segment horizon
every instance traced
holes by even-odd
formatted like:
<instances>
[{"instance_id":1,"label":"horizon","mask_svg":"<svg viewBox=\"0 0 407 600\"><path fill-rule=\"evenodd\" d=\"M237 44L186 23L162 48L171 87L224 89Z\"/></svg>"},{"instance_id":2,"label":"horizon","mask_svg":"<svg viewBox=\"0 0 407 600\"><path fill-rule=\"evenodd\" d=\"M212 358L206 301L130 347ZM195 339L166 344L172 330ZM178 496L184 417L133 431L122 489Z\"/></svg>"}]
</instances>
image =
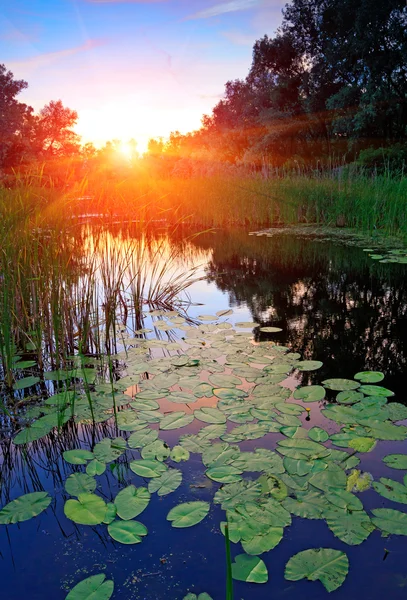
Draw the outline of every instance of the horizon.
<instances>
[{"instance_id":1,"label":"horizon","mask_svg":"<svg viewBox=\"0 0 407 600\"><path fill-rule=\"evenodd\" d=\"M74 129L81 137L81 144L91 142L99 148L109 140L118 139L125 143L134 138L140 153L145 152L149 138L167 138L173 130L183 134L199 129L203 115L211 113L214 106L223 97L225 84L229 80L245 78L251 66L253 43L265 34L272 35L281 23L284 0L230 0L214 2L194 1L193 5L183 0L58 0L49 11L47 0L19 0L0 14L0 48L5 66L16 78L26 80L29 87L19 95L19 100L33 107L36 113L51 100L62 100L63 104L78 112L78 121Z\"/></svg>"}]
</instances>

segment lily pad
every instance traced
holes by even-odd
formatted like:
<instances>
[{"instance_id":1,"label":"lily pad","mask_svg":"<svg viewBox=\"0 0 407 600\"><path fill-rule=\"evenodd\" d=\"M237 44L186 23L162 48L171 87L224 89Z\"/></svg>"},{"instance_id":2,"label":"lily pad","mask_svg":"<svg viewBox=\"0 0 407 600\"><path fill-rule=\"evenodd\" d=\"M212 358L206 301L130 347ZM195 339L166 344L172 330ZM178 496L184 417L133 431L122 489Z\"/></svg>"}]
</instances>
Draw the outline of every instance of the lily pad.
<instances>
[{"instance_id":1,"label":"lily pad","mask_svg":"<svg viewBox=\"0 0 407 600\"><path fill-rule=\"evenodd\" d=\"M407 514L396 510L384 508L377 509L372 509L374 516L372 519L373 524L378 528L387 533L398 535L407 535Z\"/></svg>"},{"instance_id":2,"label":"lily pad","mask_svg":"<svg viewBox=\"0 0 407 600\"><path fill-rule=\"evenodd\" d=\"M338 550L323 548L311 549L300 552L290 558L285 567L285 579L292 581L296 581L305 578L311 581L320 580L328 592L334 591L342 585L345 579L349 569L349 562L345 553Z\"/></svg>"},{"instance_id":3,"label":"lily pad","mask_svg":"<svg viewBox=\"0 0 407 600\"><path fill-rule=\"evenodd\" d=\"M92 493L96 488L96 483L95 479L87 474L81 473L74 473L69 476L65 482L65 488L68 494L74 496L78 496L83 493Z\"/></svg>"},{"instance_id":4,"label":"lily pad","mask_svg":"<svg viewBox=\"0 0 407 600\"><path fill-rule=\"evenodd\" d=\"M180 470L171 468L166 471L160 475L160 477L151 480L148 485L148 489L150 493L157 492L158 496L164 496L176 490L180 485L182 481L182 473Z\"/></svg>"},{"instance_id":5,"label":"lily pad","mask_svg":"<svg viewBox=\"0 0 407 600\"><path fill-rule=\"evenodd\" d=\"M199 420L208 423L217 424L226 423L226 417L223 412L215 408L207 407L202 408L194 411L194 417Z\"/></svg>"},{"instance_id":6,"label":"lily pad","mask_svg":"<svg viewBox=\"0 0 407 600\"><path fill-rule=\"evenodd\" d=\"M169 430L178 429L186 426L190 424L194 420L194 416L181 411L178 412L174 412L170 413L163 418L160 423L160 429L165 430Z\"/></svg>"},{"instance_id":7,"label":"lily pad","mask_svg":"<svg viewBox=\"0 0 407 600\"><path fill-rule=\"evenodd\" d=\"M355 390L360 387L360 383L352 380L340 378L335 378L331 379L323 380L322 384L325 388L336 391L344 391ZM361 391L363 390L358 390Z\"/></svg>"},{"instance_id":8,"label":"lily pad","mask_svg":"<svg viewBox=\"0 0 407 600\"><path fill-rule=\"evenodd\" d=\"M306 387L297 388L294 392L293 397L296 399L301 399L307 402L314 402L323 400L325 396L326 392L324 387L317 385L304 386Z\"/></svg>"},{"instance_id":9,"label":"lily pad","mask_svg":"<svg viewBox=\"0 0 407 600\"><path fill-rule=\"evenodd\" d=\"M76 465L80 465L87 464L88 461L94 458L93 452L86 450L79 449L77 450L71 450L63 452L63 457L65 461L71 464Z\"/></svg>"},{"instance_id":10,"label":"lily pad","mask_svg":"<svg viewBox=\"0 0 407 600\"><path fill-rule=\"evenodd\" d=\"M370 396L379 396L387 398L390 397L394 396L394 392L386 388L380 386L372 385L361 385L358 391L359 391L364 394Z\"/></svg>"},{"instance_id":11,"label":"lily pad","mask_svg":"<svg viewBox=\"0 0 407 600\"><path fill-rule=\"evenodd\" d=\"M208 502L198 501L193 501L180 504L171 509L167 516L167 520L171 521L172 526L176 528L183 528L190 527L199 523L206 517L209 512L210 506Z\"/></svg>"},{"instance_id":12,"label":"lily pad","mask_svg":"<svg viewBox=\"0 0 407 600\"><path fill-rule=\"evenodd\" d=\"M354 375L354 379L359 381L363 383L377 383L383 380L385 375L381 372L377 371L362 371L364 372L359 372Z\"/></svg>"},{"instance_id":13,"label":"lily pad","mask_svg":"<svg viewBox=\"0 0 407 600\"><path fill-rule=\"evenodd\" d=\"M65 600L109 600L113 594L114 588L114 582L111 580L106 580L106 575L102 573L100 574L94 575L87 578L78 583L68 594Z\"/></svg>"},{"instance_id":14,"label":"lily pad","mask_svg":"<svg viewBox=\"0 0 407 600\"><path fill-rule=\"evenodd\" d=\"M312 427L308 432L308 435L311 440L318 442L324 442L328 440L329 436L327 432L323 429L319 427L315 426L316 427Z\"/></svg>"},{"instance_id":15,"label":"lily pad","mask_svg":"<svg viewBox=\"0 0 407 600\"><path fill-rule=\"evenodd\" d=\"M64 506L64 512L67 518L68 518L76 523L86 525L96 525L101 524L104 520L107 508L106 503L98 495L88 493L78 495L78 500L69 499Z\"/></svg>"},{"instance_id":16,"label":"lily pad","mask_svg":"<svg viewBox=\"0 0 407 600\"><path fill-rule=\"evenodd\" d=\"M300 371L312 371L320 369L323 365L323 362L319 361L311 360L302 360L304 361L295 362L294 367Z\"/></svg>"},{"instance_id":17,"label":"lily pad","mask_svg":"<svg viewBox=\"0 0 407 600\"><path fill-rule=\"evenodd\" d=\"M137 488L133 485L129 485L118 493L114 501L117 511L119 517L124 520L130 520L137 516L142 512L143 512L148 505L150 500L150 492L144 487Z\"/></svg>"},{"instance_id":18,"label":"lily pad","mask_svg":"<svg viewBox=\"0 0 407 600\"><path fill-rule=\"evenodd\" d=\"M407 504L407 487L399 482L386 478L380 478L380 482L373 482L373 486L376 491L377 492L384 497L395 502Z\"/></svg>"},{"instance_id":19,"label":"lily pad","mask_svg":"<svg viewBox=\"0 0 407 600\"><path fill-rule=\"evenodd\" d=\"M407 455L403 454L391 454L393 455L388 455L383 458L383 462L384 462L390 467L396 469L407 470Z\"/></svg>"},{"instance_id":20,"label":"lily pad","mask_svg":"<svg viewBox=\"0 0 407 600\"><path fill-rule=\"evenodd\" d=\"M0 524L12 524L26 521L37 516L42 512L47 509L51 502L51 498L47 492L33 492L21 496L10 502L0 510Z\"/></svg>"},{"instance_id":21,"label":"lily pad","mask_svg":"<svg viewBox=\"0 0 407 600\"><path fill-rule=\"evenodd\" d=\"M126 544L134 544L142 542L142 537L146 536L148 532L147 528L141 523L137 521L122 521L117 520L108 525L108 531L110 536L119 543Z\"/></svg>"},{"instance_id":22,"label":"lily pad","mask_svg":"<svg viewBox=\"0 0 407 600\"><path fill-rule=\"evenodd\" d=\"M131 461L129 465L131 470L138 475L142 477L149 478L154 478L159 477L167 470L167 466L161 461L154 459L143 459Z\"/></svg>"},{"instance_id":23,"label":"lily pad","mask_svg":"<svg viewBox=\"0 0 407 600\"><path fill-rule=\"evenodd\" d=\"M268 574L266 565L261 559L255 556L250 556L246 554L240 554L235 557L235 561L232 565L232 577L236 580L254 583L266 583L268 580Z\"/></svg>"}]
</instances>

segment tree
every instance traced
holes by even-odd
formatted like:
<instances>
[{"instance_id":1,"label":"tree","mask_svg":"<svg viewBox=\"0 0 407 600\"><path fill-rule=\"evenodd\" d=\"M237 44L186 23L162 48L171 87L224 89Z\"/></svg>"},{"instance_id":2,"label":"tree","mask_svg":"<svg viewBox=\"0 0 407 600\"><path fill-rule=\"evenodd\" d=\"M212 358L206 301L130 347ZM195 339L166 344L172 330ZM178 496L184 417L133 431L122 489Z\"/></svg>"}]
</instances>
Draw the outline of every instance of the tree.
<instances>
[{"instance_id":1,"label":"tree","mask_svg":"<svg viewBox=\"0 0 407 600\"><path fill-rule=\"evenodd\" d=\"M16 97L21 91L27 88L28 84L23 80L15 80L13 73L6 70L5 64L0 64L0 169L15 163L19 161L27 149L23 133L26 133L32 123L32 115L33 109L25 104L18 101Z\"/></svg>"},{"instance_id":2,"label":"tree","mask_svg":"<svg viewBox=\"0 0 407 600\"><path fill-rule=\"evenodd\" d=\"M36 136L36 141L39 153L42 157L47 159L56 157L73 155L79 153L79 142L80 138L71 128L76 124L78 117L77 112L63 106L62 101L52 101L41 109L37 119Z\"/></svg>"}]
</instances>

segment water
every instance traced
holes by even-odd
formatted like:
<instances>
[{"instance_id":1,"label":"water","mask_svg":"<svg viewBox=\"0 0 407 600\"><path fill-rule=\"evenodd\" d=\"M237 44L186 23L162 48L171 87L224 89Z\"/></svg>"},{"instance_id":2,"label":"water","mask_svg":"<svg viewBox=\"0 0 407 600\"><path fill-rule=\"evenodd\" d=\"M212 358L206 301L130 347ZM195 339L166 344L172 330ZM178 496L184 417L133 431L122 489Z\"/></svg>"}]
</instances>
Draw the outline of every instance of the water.
<instances>
[{"instance_id":1,"label":"water","mask_svg":"<svg viewBox=\"0 0 407 600\"><path fill-rule=\"evenodd\" d=\"M204 235L187 242L172 237L170 245L184 244L184 265L203 265L199 272L207 278L188 289L192 303L187 314L192 318L231 307L234 312L228 319L233 324L239 321L251 321L283 328L277 340L305 358L324 361L322 369L302 376L302 383L317 383L329 377L351 378L358 370L381 370L387 375L383 383L396 393L395 400L403 403L407 354L407 278L404 266L375 264L361 249L310 240L248 237L244 232L219 232ZM25 452L5 441L3 445L2 488L1 506L21 494L44 489L54 498L51 506L38 517L18 525L0 526L0 574L2 582L0 597L9 600L63 599L72 586L89 575L103 572L116 583L113 599L135 599L180 600L189 592L207 592L216 600L224 597L225 565L224 539L218 530L225 513L216 505L211 504L209 516L197 526L176 530L166 520L167 512L178 503L193 500L211 501L220 484L208 480L199 454L192 454L189 461L175 466L183 471L183 483L177 491L161 499L154 493L148 507L137 519L147 526L149 533L140 545L127 546L116 543L108 535L106 526L91 527L76 525L64 516L63 507L69 496L62 485L70 473L82 470L66 463L61 457L63 450L81 445L92 446L92 440L115 435L113 422L98 426L96 433L88 426L68 425L62 435L52 434ZM322 547L343 550L348 556L351 570L334 597L378 599L384 596L397 600L406 597L407 575L405 563L406 542L403 536L382 537L376 529L361 546L348 546L334 536L324 521L308 520L293 517L292 525L285 529L283 540L274 550L262 555L269 572L269 583L260 585L234 582L235 599L261 599L327 598L327 593L320 582L291 582L284 579L284 566L292 555L307 548ZM406 452L406 442L381 442L373 452L363 455L360 468L370 472L376 480L382 476L401 481L404 473L387 467L380 459L388 453ZM107 472L98 478L98 494L110 501L122 487L107 466ZM386 500L370 489L360 495L366 511L384 506L403 511L403 505ZM239 443L241 450L249 451L259 447L274 448L281 434L269 434L266 438ZM160 437L173 447L182 433L198 431L203 424L195 420L187 429L160 432ZM311 423L335 431L335 425L325 419L318 406L312 404ZM147 483L126 468L125 483L138 486ZM232 556L243 553L240 544L232 545ZM214 405L213 399L204 399L193 406ZM128 452L127 460L138 456L137 451ZM185 410L185 405L173 405L170 409ZM268 334L255 335L257 340L265 339ZM292 377L293 387L301 381Z\"/></svg>"}]
</instances>

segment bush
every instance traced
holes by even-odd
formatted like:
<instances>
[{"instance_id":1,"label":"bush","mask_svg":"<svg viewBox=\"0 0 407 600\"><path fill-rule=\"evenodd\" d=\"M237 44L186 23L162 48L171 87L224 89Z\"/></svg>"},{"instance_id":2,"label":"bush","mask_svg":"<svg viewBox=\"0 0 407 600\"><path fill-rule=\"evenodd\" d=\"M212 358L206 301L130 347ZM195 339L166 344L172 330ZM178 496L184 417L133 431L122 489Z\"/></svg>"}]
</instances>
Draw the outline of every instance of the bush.
<instances>
[{"instance_id":1,"label":"bush","mask_svg":"<svg viewBox=\"0 0 407 600\"><path fill-rule=\"evenodd\" d=\"M381 171L401 171L407 168L407 144L403 144L399 143L389 147L371 148L373 147L361 151L357 160L357 164L364 167Z\"/></svg>"}]
</instances>

